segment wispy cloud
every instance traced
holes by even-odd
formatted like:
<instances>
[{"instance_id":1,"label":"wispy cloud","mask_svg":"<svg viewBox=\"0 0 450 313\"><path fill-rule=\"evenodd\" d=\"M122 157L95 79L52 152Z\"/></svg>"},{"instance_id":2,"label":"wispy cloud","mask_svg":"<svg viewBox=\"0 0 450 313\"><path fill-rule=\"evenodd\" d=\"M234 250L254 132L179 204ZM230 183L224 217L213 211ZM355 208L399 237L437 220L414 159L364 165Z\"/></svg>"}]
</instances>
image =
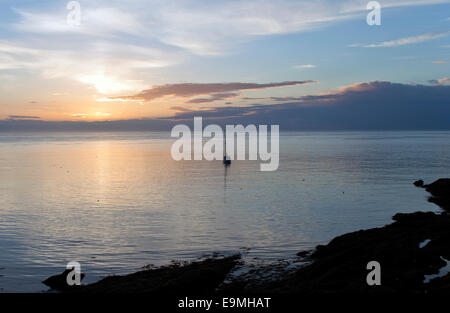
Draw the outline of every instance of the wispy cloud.
<instances>
[{"instance_id":1,"label":"wispy cloud","mask_svg":"<svg viewBox=\"0 0 450 313\"><path fill-rule=\"evenodd\" d=\"M120 33L132 34L136 35L145 30L139 21L135 13L125 11L118 8L105 7L89 8L84 9L83 5L82 16L82 23L78 26L69 25L66 20L67 11L61 10L52 13L44 12L46 13L28 11L19 9L13 10L21 17L18 22L12 25L15 30L32 33L49 34L80 34L94 36L102 36Z\"/></svg>"},{"instance_id":2,"label":"wispy cloud","mask_svg":"<svg viewBox=\"0 0 450 313\"><path fill-rule=\"evenodd\" d=\"M441 4L450 3L450 0L385 0L380 3L383 9L389 8L402 7L424 6L427 5L436 5ZM343 11L345 12L360 11L365 10L368 2L367 0L351 0L349 1L345 1L343 7Z\"/></svg>"},{"instance_id":3,"label":"wispy cloud","mask_svg":"<svg viewBox=\"0 0 450 313\"><path fill-rule=\"evenodd\" d=\"M0 69L22 69L36 71L46 79L66 78L78 81L95 87L99 93L112 94L120 92L135 91L141 90L147 86L140 80L135 79L137 71L156 68L166 67L180 62L181 56L176 53L164 52L160 50L137 45L105 43L100 41L95 43L87 42L78 43L79 47L68 45L63 49L57 46L43 47L46 42L34 42L34 47L30 47L29 43L21 42L0 41Z\"/></svg>"},{"instance_id":4,"label":"wispy cloud","mask_svg":"<svg viewBox=\"0 0 450 313\"><path fill-rule=\"evenodd\" d=\"M172 106L168 109L179 112L191 112L192 110L193 109L181 106Z\"/></svg>"},{"instance_id":5,"label":"wispy cloud","mask_svg":"<svg viewBox=\"0 0 450 313\"><path fill-rule=\"evenodd\" d=\"M75 113L70 115L73 117L84 118L85 118L89 116L89 114L83 113Z\"/></svg>"},{"instance_id":6,"label":"wispy cloud","mask_svg":"<svg viewBox=\"0 0 450 313\"><path fill-rule=\"evenodd\" d=\"M17 119L21 120L25 120L32 119L32 120L36 119L40 119L40 117L39 116L35 116L19 115L9 115L9 119L17 120Z\"/></svg>"},{"instance_id":7,"label":"wispy cloud","mask_svg":"<svg viewBox=\"0 0 450 313\"><path fill-rule=\"evenodd\" d=\"M359 46L367 48L390 47L394 47L412 44L423 42L443 37L450 35L450 31L443 31L443 32L423 34L424 35L415 36L400 38L395 40L385 41L380 43L370 44L356 44L350 46Z\"/></svg>"},{"instance_id":8,"label":"wispy cloud","mask_svg":"<svg viewBox=\"0 0 450 313\"><path fill-rule=\"evenodd\" d=\"M332 0L310 1L299 1L279 0L275 1L257 0L244 0L242 1L211 1L204 5L195 2L169 1L170 5L166 5L167 1L152 6L154 22L153 26L160 30L158 37L165 43L186 49L193 53L203 55L215 55L225 53L237 44L251 40L262 36L305 32L332 25L346 20L364 17L367 13L367 0L338 1ZM383 8L423 5L431 5L450 2L449 0L392 0L383 2Z\"/></svg>"},{"instance_id":9,"label":"wispy cloud","mask_svg":"<svg viewBox=\"0 0 450 313\"><path fill-rule=\"evenodd\" d=\"M367 1L336 1L332 0L312 1L291 1L287 0L269 1L262 0L224 1L211 1L206 4L201 1L165 1L151 0L145 1L145 7L142 0L131 0L121 3L115 1L113 9L110 0L97 0L83 3L81 24L78 28L66 24L67 11L63 8L52 12L36 10L15 9L20 19L12 25L15 30L28 33L61 35L68 34L82 34L86 36L117 38L124 34L155 41L180 48L198 55L213 55L224 54L236 45L262 36L303 32L331 25L344 20L365 17ZM383 1L383 8L419 5L430 5L450 2L450 0L413 0L403 1ZM142 8L152 8L147 11Z\"/></svg>"},{"instance_id":10,"label":"wispy cloud","mask_svg":"<svg viewBox=\"0 0 450 313\"><path fill-rule=\"evenodd\" d=\"M316 65L310 64L307 64L303 65L296 65L295 64L294 69L307 69L316 68Z\"/></svg>"},{"instance_id":11,"label":"wispy cloud","mask_svg":"<svg viewBox=\"0 0 450 313\"><path fill-rule=\"evenodd\" d=\"M432 61L432 63L437 64L445 64L449 62L447 61L441 60L443 61Z\"/></svg>"},{"instance_id":12,"label":"wispy cloud","mask_svg":"<svg viewBox=\"0 0 450 313\"><path fill-rule=\"evenodd\" d=\"M206 98L194 98L187 101L184 103L190 104L207 103L234 98L239 96L239 93L215 93L210 96Z\"/></svg>"},{"instance_id":13,"label":"wispy cloud","mask_svg":"<svg viewBox=\"0 0 450 313\"><path fill-rule=\"evenodd\" d=\"M124 1L97 0L82 2L81 26L71 26L66 23L67 11L64 5L29 6L21 4L21 8L13 10L16 15L0 26L8 32L13 31L14 37L0 35L5 40L0 43L0 69L13 70L30 70L45 78L67 78L95 87L98 92L108 95L115 95L123 93L135 93L148 87L144 82L146 78L151 77L153 69L181 63L192 55L223 55L233 51L242 44L265 36L306 32L334 25L342 21L358 18L365 19L367 1L337 1L331 0L309 1L304 0L294 1L286 0L268 1L264 0L220 1L188 1L132 0ZM448 3L450 0L385 0L382 7L394 7ZM392 46L433 39L449 33L439 33L407 38L368 46ZM313 68L311 64L299 65L297 69Z\"/></svg>"}]
</instances>

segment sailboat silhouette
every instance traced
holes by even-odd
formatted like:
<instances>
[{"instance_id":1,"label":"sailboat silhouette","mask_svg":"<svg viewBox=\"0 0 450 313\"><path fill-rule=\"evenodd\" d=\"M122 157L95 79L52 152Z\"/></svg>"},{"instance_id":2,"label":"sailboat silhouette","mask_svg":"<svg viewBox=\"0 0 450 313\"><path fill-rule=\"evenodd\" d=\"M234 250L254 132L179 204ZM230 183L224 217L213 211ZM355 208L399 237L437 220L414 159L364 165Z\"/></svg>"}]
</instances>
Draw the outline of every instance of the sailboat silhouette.
<instances>
[{"instance_id":1,"label":"sailboat silhouette","mask_svg":"<svg viewBox=\"0 0 450 313\"><path fill-rule=\"evenodd\" d=\"M231 160L227 154L227 141L225 137L225 150L224 152L223 163L226 167L231 165Z\"/></svg>"}]
</instances>

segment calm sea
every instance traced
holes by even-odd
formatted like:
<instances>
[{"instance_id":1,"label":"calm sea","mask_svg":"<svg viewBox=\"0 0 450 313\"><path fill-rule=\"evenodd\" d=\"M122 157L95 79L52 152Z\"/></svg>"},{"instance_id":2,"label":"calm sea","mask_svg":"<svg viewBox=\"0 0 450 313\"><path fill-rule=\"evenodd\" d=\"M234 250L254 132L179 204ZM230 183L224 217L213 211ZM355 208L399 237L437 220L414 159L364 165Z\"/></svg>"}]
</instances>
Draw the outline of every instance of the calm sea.
<instances>
[{"instance_id":1,"label":"calm sea","mask_svg":"<svg viewBox=\"0 0 450 313\"><path fill-rule=\"evenodd\" d=\"M172 140L168 133L90 133L0 133L0 290L4 292L31 292L47 290L41 281L51 275L61 272L69 261L78 261L87 276L85 282L95 281L106 275L132 272L147 264L162 265L174 260L190 260L213 252L234 253L245 247L251 249L245 258L269 261L294 257L296 252L313 247L343 233L388 224L395 212L438 211L437 207L426 202L426 193L411 184L420 177L427 182L450 175L450 132L380 132L282 133L280 139L280 166L277 172L259 172L259 162L251 161L234 162L226 171L220 161L172 161L170 154Z\"/></svg>"}]
</instances>

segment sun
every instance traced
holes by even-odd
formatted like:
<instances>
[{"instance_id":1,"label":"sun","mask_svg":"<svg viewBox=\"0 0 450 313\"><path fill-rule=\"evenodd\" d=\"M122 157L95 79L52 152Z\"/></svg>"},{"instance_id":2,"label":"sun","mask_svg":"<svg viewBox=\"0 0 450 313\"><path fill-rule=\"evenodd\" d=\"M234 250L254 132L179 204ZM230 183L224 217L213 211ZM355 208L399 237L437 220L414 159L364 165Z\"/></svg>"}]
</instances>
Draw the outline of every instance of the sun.
<instances>
[{"instance_id":1,"label":"sun","mask_svg":"<svg viewBox=\"0 0 450 313\"><path fill-rule=\"evenodd\" d=\"M89 74L85 75L81 75L77 77L77 80L83 83L91 85L95 87L99 93L107 95L117 94L118 92L122 92L134 90L139 90L138 86L137 81L131 80L123 80L118 78L114 76L109 76L102 74Z\"/></svg>"}]
</instances>

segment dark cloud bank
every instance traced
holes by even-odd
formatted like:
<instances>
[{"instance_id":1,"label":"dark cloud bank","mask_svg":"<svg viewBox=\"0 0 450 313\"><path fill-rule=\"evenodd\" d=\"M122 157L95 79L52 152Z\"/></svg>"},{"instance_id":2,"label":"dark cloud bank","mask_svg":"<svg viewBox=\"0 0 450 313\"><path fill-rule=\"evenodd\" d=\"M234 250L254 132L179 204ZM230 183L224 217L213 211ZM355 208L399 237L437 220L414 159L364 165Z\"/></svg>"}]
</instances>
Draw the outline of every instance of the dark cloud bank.
<instances>
[{"instance_id":1,"label":"dark cloud bank","mask_svg":"<svg viewBox=\"0 0 450 313\"><path fill-rule=\"evenodd\" d=\"M253 90L302 85L316 83L316 81L309 80L305 81L290 81L264 84L235 82L233 83L187 83L175 84L157 85L150 89L143 91L137 95L116 97L114 98L131 99L149 101L166 96L189 97L214 94L219 94L218 98L221 99L236 95L234 92L245 90Z\"/></svg>"},{"instance_id":2,"label":"dark cloud bank","mask_svg":"<svg viewBox=\"0 0 450 313\"><path fill-rule=\"evenodd\" d=\"M201 116L207 121L203 123L230 124L280 124L280 130L450 130L450 86L440 85L412 85L384 82L372 82L352 85L337 92L323 95L303 96L291 101L269 105L263 105L255 104L246 108L230 106L214 108L206 108L200 111L194 111L181 107L173 117L158 119L149 119L99 122L48 122L36 120L5 120L0 122L0 130L170 130L173 125L180 123L192 125L193 116Z\"/></svg>"}]
</instances>

